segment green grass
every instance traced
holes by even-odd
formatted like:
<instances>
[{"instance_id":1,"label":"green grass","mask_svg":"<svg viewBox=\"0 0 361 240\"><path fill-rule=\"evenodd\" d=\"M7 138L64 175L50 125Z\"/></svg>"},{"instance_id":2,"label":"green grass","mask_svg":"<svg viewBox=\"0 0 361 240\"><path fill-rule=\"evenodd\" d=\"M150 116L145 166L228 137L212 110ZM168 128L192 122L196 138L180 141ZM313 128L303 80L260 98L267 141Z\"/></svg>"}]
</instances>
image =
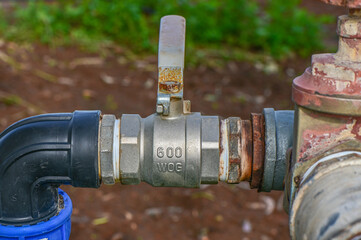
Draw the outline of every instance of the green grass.
<instances>
[{"instance_id":1,"label":"green grass","mask_svg":"<svg viewBox=\"0 0 361 240\"><path fill-rule=\"evenodd\" d=\"M263 55L270 55L275 58L280 59L295 54L304 56L312 52L323 48L322 39L322 24L330 20L330 17L316 16L300 8L298 0L269 0L265 8L260 8L257 2L253 0L160 0L155 1L143 0L85 0L81 1L59 0L54 2L30 1L26 6L15 4L12 12L0 14L0 34L7 40L22 42L38 42L55 46L74 45L90 50L96 50L101 47L116 44L126 47L136 53L152 53L156 51L160 17L170 14L183 15L187 20L187 51L194 53L193 49L207 49L205 56L210 52L224 58L243 58L250 52Z\"/></svg>"}]
</instances>

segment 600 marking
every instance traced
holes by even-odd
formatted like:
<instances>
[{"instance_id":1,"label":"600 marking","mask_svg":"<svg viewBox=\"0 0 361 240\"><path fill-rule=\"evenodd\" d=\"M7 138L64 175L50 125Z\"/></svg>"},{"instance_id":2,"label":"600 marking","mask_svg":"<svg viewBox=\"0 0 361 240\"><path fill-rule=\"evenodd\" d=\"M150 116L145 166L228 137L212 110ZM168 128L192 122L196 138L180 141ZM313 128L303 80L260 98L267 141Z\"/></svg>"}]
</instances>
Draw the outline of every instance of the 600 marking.
<instances>
[{"instance_id":1,"label":"600 marking","mask_svg":"<svg viewBox=\"0 0 361 240\"><path fill-rule=\"evenodd\" d=\"M175 149L172 147L168 147L165 149L162 147L158 147L157 150L157 156L158 158L162 158L166 156L165 155L169 158L174 158L172 157L181 158L182 156L182 148L178 147L175 148Z\"/></svg>"}]
</instances>

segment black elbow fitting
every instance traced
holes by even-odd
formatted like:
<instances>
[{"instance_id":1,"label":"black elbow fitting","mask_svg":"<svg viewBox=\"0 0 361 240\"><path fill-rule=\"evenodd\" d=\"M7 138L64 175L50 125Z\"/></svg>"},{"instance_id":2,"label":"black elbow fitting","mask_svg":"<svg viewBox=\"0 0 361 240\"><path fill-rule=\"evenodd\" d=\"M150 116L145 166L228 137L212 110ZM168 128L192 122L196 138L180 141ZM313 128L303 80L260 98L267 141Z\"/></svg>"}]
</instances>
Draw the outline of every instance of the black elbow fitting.
<instances>
[{"instance_id":1,"label":"black elbow fitting","mask_svg":"<svg viewBox=\"0 0 361 240\"><path fill-rule=\"evenodd\" d=\"M52 114L41 115L25 119L14 124L5 130L0 136L0 224L17 226L37 223L48 219L57 214L59 205L58 187L62 184L70 184L76 187L98 188L100 184L98 156L98 143L100 111L75 111L74 113Z\"/></svg>"}]
</instances>

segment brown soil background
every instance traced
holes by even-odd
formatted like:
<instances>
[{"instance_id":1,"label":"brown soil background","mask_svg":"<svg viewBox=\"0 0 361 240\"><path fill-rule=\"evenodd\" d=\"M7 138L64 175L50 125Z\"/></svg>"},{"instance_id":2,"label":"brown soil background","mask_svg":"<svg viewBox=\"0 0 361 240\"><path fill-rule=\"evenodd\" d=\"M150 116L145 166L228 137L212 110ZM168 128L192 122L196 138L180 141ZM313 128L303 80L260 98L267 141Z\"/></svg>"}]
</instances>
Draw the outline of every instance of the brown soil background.
<instances>
[{"instance_id":1,"label":"brown soil background","mask_svg":"<svg viewBox=\"0 0 361 240\"><path fill-rule=\"evenodd\" d=\"M249 190L247 184L232 185L220 184L212 186L204 186L199 189L165 188L154 188L146 184L135 186L122 186L118 184L113 186L102 186L98 189L76 189L69 186L62 187L71 197L74 207L72 218L72 233L70 239L75 240L93 239L97 240L198 239L262 239L289 239L288 228L288 217L282 209L282 192L258 193L254 190ZM116 114L119 118L123 113L136 113L144 117L155 112L157 56L139 57L135 58L124 52L122 48L112 49L96 54L85 53L73 48L57 48L1 42L0 55L0 99L16 98L15 102L1 101L0 106L0 128L3 129L19 119L36 114L48 112L71 112L75 110L100 109L104 113ZM208 115L237 116L247 119L251 112L261 112L264 107L272 107L276 109L292 109L291 90L292 79L301 74L309 64L311 58L301 59L295 58L283 63L276 64L266 60L262 63L229 62L223 66L209 67L201 65L192 69L186 69L185 78L185 98L192 100L192 110ZM317 13L330 13L336 15L345 11L310 0L302 2L304 6ZM336 45L335 25L331 25L327 43Z\"/></svg>"}]
</instances>

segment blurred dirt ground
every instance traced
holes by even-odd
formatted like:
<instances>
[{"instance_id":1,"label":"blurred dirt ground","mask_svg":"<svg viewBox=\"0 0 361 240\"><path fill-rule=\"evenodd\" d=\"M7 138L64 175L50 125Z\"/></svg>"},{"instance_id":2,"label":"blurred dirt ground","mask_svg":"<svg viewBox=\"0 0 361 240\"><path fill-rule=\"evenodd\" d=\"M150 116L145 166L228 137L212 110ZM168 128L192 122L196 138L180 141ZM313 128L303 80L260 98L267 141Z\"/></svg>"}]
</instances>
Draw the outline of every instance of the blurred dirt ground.
<instances>
[{"instance_id":1,"label":"blurred dirt ground","mask_svg":"<svg viewBox=\"0 0 361 240\"><path fill-rule=\"evenodd\" d=\"M154 188L145 184L134 186L122 186L118 184L114 186L101 186L99 190L89 189L76 189L69 186L62 187L71 197L74 207L72 218L72 240L103 240L193 239L258 239L262 240L279 239L289 239L288 228L288 218L282 207L282 195L279 191L267 194L248 189L248 184L229 185L221 184L212 186L206 185L198 189ZM0 128L3 129L19 119L36 114L55 112L71 112L75 110L100 109L104 113L111 113L119 116L124 113L136 113L144 117L155 112L157 56L138 58L119 48L108 49L96 54L83 53L73 48L51 48L33 45L19 45L14 43L0 42ZM208 115L240 116L246 120L251 112L261 112L264 107L273 107L277 109L292 109L291 94L291 84L294 77L301 74L311 61L307 58L290 60L283 63L276 63L270 60L252 64L246 63L229 62L223 66L209 67L201 65L193 69L186 69L185 78L185 98L192 100L192 110ZM305 1L304 5L313 11L320 12L321 5L313 1ZM332 7L323 9L336 13ZM334 32L329 37L334 43Z\"/></svg>"}]
</instances>

